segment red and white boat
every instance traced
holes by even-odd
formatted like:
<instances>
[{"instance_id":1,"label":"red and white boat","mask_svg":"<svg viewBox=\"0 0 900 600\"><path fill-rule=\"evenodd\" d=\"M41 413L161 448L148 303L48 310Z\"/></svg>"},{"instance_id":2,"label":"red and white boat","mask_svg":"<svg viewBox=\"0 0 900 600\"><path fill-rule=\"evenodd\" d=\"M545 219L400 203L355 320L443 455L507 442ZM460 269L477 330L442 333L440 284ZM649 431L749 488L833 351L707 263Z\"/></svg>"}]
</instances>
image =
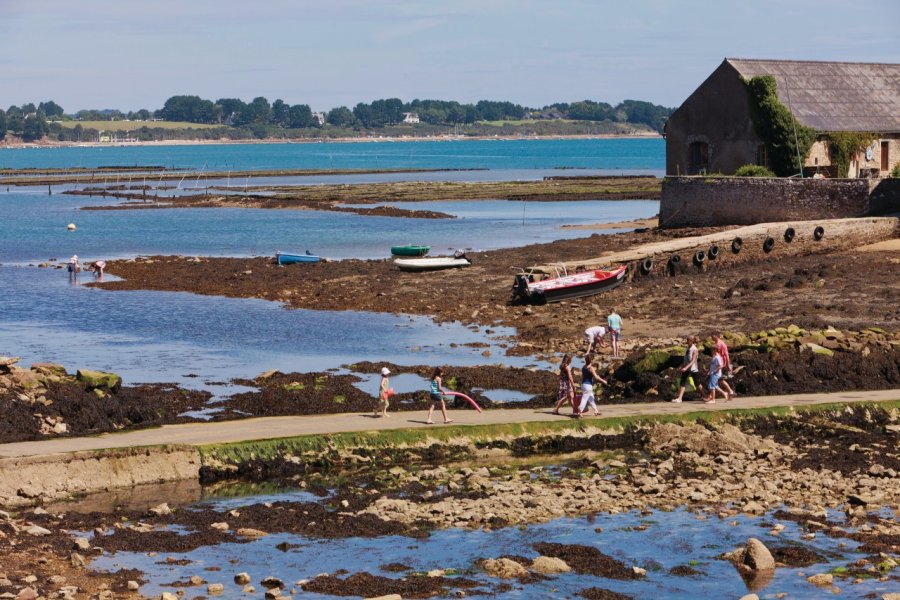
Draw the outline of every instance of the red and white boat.
<instances>
[{"instance_id":1,"label":"red and white boat","mask_svg":"<svg viewBox=\"0 0 900 600\"><path fill-rule=\"evenodd\" d=\"M537 303L547 303L597 294L617 287L623 282L627 269L626 264L610 269L601 269L581 272L570 275L564 275L536 281L532 273L521 273L516 275L513 291L514 299Z\"/></svg>"}]
</instances>

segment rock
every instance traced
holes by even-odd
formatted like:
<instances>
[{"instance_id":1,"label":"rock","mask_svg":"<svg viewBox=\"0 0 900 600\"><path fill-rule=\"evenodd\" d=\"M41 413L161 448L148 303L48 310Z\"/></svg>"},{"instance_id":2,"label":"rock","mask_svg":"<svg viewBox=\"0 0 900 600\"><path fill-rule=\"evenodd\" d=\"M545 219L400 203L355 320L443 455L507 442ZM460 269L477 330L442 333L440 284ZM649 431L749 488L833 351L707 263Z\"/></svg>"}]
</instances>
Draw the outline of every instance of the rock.
<instances>
[{"instance_id":1,"label":"rock","mask_svg":"<svg viewBox=\"0 0 900 600\"><path fill-rule=\"evenodd\" d=\"M16 600L35 600L39 597L37 592L34 588L26 587L20 590L16 596Z\"/></svg>"},{"instance_id":2,"label":"rock","mask_svg":"<svg viewBox=\"0 0 900 600\"><path fill-rule=\"evenodd\" d=\"M647 570L640 567L634 566L633 565L632 570L632 571L635 575L639 577L643 577L647 575Z\"/></svg>"},{"instance_id":3,"label":"rock","mask_svg":"<svg viewBox=\"0 0 900 600\"><path fill-rule=\"evenodd\" d=\"M256 592L256 588L252 585L248 584L249 585L245 585L242 589L242 592L246 594L252 594Z\"/></svg>"},{"instance_id":4,"label":"rock","mask_svg":"<svg viewBox=\"0 0 900 600\"><path fill-rule=\"evenodd\" d=\"M26 533L33 536L42 536L51 535L51 531L45 528L38 526L34 525L26 529Z\"/></svg>"},{"instance_id":5,"label":"rock","mask_svg":"<svg viewBox=\"0 0 900 600\"><path fill-rule=\"evenodd\" d=\"M881 596L881 600L900 600L900 593L886 593Z\"/></svg>"},{"instance_id":6,"label":"rock","mask_svg":"<svg viewBox=\"0 0 900 600\"><path fill-rule=\"evenodd\" d=\"M812 584L821 587L830 587L833 582L833 575L829 573L824 574L817 574L807 577L807 581Z\"/></svg>"},{"instance_id":7,"label":"rock","mask_svg":"<svg viewBox=\"0 0 900 600\"><path fill-rule=\"evenodd\" d=\"M833 350L817 344L811 342L804 345L809 348L813 353L828 356L833 356L834 354Z\"/></svg>"},{"instance_id":8,"label":"rock","mask_svg":"<svg viewBox=\"0 0 900 600\"><path fill-rule=\"evenodd\" d=\"M370 597L365 600L403 600L402 596L398 594L387 594L389 595L384 595L376 597Z\"/></svg>"},{"instance_id":9,"label":"rock","mask_svg":"<svg viewBox=\"0 0 900 600\"><path fill-rule=\"evenodd\" d=\"M117 390L121 385L122 381L121 377L113 373L99 371L85 370L79 369L76 374L76 379L86 385L87 389L105 388L111 390Z\"/></svg>"},{"instance_id":10,"label":"rock","mask_svg":"<svg viewBox=\"0 0 900 600\"><path fill-rule=\"evenodd\" d=\"M268 600L272 600L277 599L281 597L281 588L273 588L271 589L267 589L263 597Z\"/></svg>"},{"instance_id":11,"label":"rock","mask_svg":"<svg viewBox=\"0 0 900 600\"><path fill-rule=\"evenodd\" d=\"M871 504L879 504L880 499L868 494L859 493L848 495L847 499L849 504L856 506L863 506Z\"/></svg>"},{"instance_id":12,"label":"rock","mask_svg":"<svg viewBox=\"0 0 900 600\"><path fill-rule=\"evenodd\" d=\"M234 582L239 585L245 585L250 583L251 579L250 575L246 572L242 572L234 575Z\"/></svg>"},{"instance_id":13,"label":"rock","mask_svg":"<svg viewBox=\"0 0 900 600\"><path fill-rule=\"evenodd\" d=\"M21 360L20 356L18 357L0 356L0 370L7 369Z\"/></svg>"},{"instance_id":14,"label":"rock","mask_svg":"<svg viewBox=\"0 0 900 600\"><path fill-rule=\"evenodd\" d=\"M168 504L164 502L156 506L149 509L149 513L158 517L170 515L172 511L168 505Z\"/></svg>"},{"instance_id":15,"label":"rock","mask_svg":"<svg viewBox=\"0 0 900 600\"><path fill-rule=\"evenodd\" d=\"M263 579L260 583L265 587L270 589L273 588L284 588L285 586L283 581L275 577L270 576Z\"/></svg>"},{"instance_id":16,"label":"rock","mask_svg":"<svg viewBox=\"0 0 900 600\"><path fill-rule=\"evenodd\" d=\"M561 559L553 557L539 556L532 561L531 569L535 572L548 575L562 573L571 571L571 567Z\"/></svg>"},{"instance_id":17,"label":"rock","mask_svg":"<svg viewBox=\"0 0 900 600\"><path fill-rule=\"evenodd\" d=\"M211 595L219 595L224 593L224 585L220 583L211 583L207 585L207 592Z\"/></svg>"},{"instance_id":18,"label":"rock","mask_svg":"<svg viewBox=\"0 0 900 600\"><path fill-rule=\"evenodd\" d=\"M265 380L282 373L276 369L271 369L266 371L265 371L257 376L255 380Z\"/></svg>"},{"instance_id":19,"label":"rock","mask_svg":"<svg viewBox=\"0 0 900 600\"><path fill-rule=\"evenodd\" d=\"M59 575L54 575L50 577L49 576L48 581L51 585L60 586L65 584L67 580L66 577Z\"/></svg>"},{"instance_id":20,"label":"rock","mask_svg":"<svg viewBox=\"0 0 900 600\"><path fill-rule=\"evenodd\" d=\"M43 375L46 375L60 377L67 377L68 374L64 366L55 363L43 362L40 362L31 364L31 370Z\"/></svg>"},{"instance_id":21,"label":"rock","mask_svg":"<svg viewBox=\"0 0 900 600\"><path fill-rule=\"evenodd\" d=\"M210 524L210 527L216 530L221 531L228 531L229 527L229 526L227 522L218 522Z\"/></svg>"},{"instance_id":22,"label":"rock","mask_svg":"<svg viewBox=\"0 0 900 600\"><path fill-rule=\"evenodd\" d=\"M87 551L91 550L91 545L90 541L86 538L76 538L74 542L74 547L76 550Z\"/></svg>"},{"instance_id":23,"label":"rock","mask_svg":"<svg viewBox=\"0 0 900 600\"><path fill-rule=\"evenodd\" d=\"M189 578L189 581L192 586L198 586L203 584L204 582L203 578L199 576L195 575Z\"/></svg>"},{"instance_id":24,"label":"rock","mask_svg":"<svg viewBox=\"0 0 900 600\"><path fill-rule=\"evenodd\" d=\"M127 589L130 591L137 591L140 589L140 585L137 581L131 580L130 579L127 583Z\"/></svg>"},{"instance_id":25,"label":"rock","mask_svg":"<svg viewBox=\"0 0 900 600\"><path fill-rule=\"evenodd\" d=\"M753 501L749 501L741 509L744 513L756 515L760 515L765 513L765 508L757 502Z\"/></svg>"},{"instance_id":26,"label":"rock","mask_svg":"<svg viewBox=\"0 0 900 600\"><path fill-rule=\"evenodd\" d=\"M81 554L73 552L70 556L70 562L72 566L78 568L83 567L87 564L85 558Z\"/></svg>"},{"instance_id":27,"label":"rock","mask_svg":"<svg viewBox=\"0 0 900 600\"><path fill-rule=\"evenodd\" d=\"M487 574L493 577L506 578L515 578L527 576L529 572L522 565L512 560L504 558L498 559L487 559L483 561L482 566Z\"/></svg>"},{"instance_id":28,"label":"rock","mask_svg":"<svg viewBox=\"0 0 900 600\"><path fill-rule=\"evenodd\" d=\"M742 596L739 600L760 600L758 595L754 593L753 593Z\"/></svg>"},{"instance_id":29,"label":"rock","mask_svg":"<svg viewBox=\"0 0 900 600\"><path fill-rule=\"evenodd\" d=\"M268 533L260 530L249 528L240 528L236 531L236 535L243 537L263 537L268 535Z\"/></svg>"},{"instance_id":30,"label":"rock","mask_svg":"<svg viewBox=\"0 0 900 600\"><path fill-rule=\"evenodd\" d=\"M644 357L633 365L633 370L635 374L639 374L649 372L658 373L664 369L673 355L667 350L663 349L661 350L652 350L646 353Z\"/></svg>"},{"instance_id":31,"label":"rock","mask_svg":"<svg viewBox=\"0 0 900 600\"><path fill-rule=\"evenodd\" d=\"M168 592L163 592L160 597L160 600L179 600L178 596L175 594Z\"/></svg>"},{"instance_id":32,"label":"rock","mask_svg":"<svg viewBox=\"0 0 900 600\"><path fill-rule=\"evenodd\" d=\"M775 569L775 561L769 549L759 540L755 538L750 538L744 550L739 557L740 564L747 568L752 572L766 571Z\"/></svg>"}]
</instances>

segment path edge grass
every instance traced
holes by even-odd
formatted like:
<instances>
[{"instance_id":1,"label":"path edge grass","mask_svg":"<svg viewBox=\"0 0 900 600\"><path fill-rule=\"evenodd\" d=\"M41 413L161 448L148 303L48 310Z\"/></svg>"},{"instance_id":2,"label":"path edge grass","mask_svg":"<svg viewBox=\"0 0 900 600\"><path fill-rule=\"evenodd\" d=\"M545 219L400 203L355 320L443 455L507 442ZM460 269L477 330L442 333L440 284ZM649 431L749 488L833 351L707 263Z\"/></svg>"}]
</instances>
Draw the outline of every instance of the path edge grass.
<instances>
[{"instance_id":1,"label":"path edge grass","mask_svg":"<svg viewBox=\"0 0 900 600\"><path fill-rule=\"evenodd\" d=\"M264 460L288 454L297 455L307 452L348 449L412 447L465 440L474 443L485 443L497 440L533 435L550 435L572 432L619 432L630 426L644 426L663 423L687 424L701 421L716 423L759 416L785 416L843 410L847 407L875 407L888 411L900 408L900 390L897 399L862 402L839 402L810 405L731 409L712 411L697 410L689 413L598 418L583 420L574 419L497 424L437 426L433 428L402 428L387 430L317 434L204 445L198 446L202 464L218 463L237 464L250 460Z\"/></svg>"}]
</instances>

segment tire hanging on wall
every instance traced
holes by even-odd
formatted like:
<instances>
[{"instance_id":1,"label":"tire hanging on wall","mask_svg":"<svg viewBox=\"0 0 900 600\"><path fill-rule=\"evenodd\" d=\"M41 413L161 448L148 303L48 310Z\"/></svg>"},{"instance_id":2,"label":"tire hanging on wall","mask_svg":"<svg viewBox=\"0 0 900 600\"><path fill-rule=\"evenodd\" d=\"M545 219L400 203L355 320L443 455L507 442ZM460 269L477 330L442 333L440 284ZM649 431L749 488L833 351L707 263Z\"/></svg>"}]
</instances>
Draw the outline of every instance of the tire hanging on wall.
<instances>
[{"instance_id":1,"label":"tire hanging on wall","mask_svg":"<svg viewBox=\"0 0 900 600\"><path fill-rule=\"evenodd\" d=\"M705 252L703 250L699 250L694 253L693 259L693 263L697 266L701 266L705 262L706 256Z\"/></svg>"},{"instance_id":2,"label":"tire hanging on wall","mask_svg":"<svg viewBox=\"0 0 900 600\"><path fill-rule=\"evenodd\" d=\"M741 249L742 249L743 241L741 237L736 237L732 242L731 247L732 253L736 254L740 253Z\"/></svg>"},{"instance_id":3,"label":"tire hanging on wall","mask_svg":"<svg viewBox=\"0 0 900 600\"><path fill-rule=\"evenodd\" d=\"M719 246L714 244L707 250L707 255L710 260L714 260L718 257L720 250Z\"/></svg>"},{"instance_id":4,"label":"tire hanging on wall","mask_svg":"<svg viewBox=\"0 0 900 600\"><path fill-rule=\"evenodd\" d=\"M825 234L825 230L823 226L818 226L814 229L813 236L815 241L821 241Z\"/></svg>"},{"instance_id":5,"label":"tire hanging on wall","mask_svg":"<svg viewBox=\"0 0 900 600\"><path fill-rule=\"evenodd\" d=\"M677 274L678 270L678 266L681 260L680 255L676 254L669 257L667 264L667 269L669 274L673 276Z\"/></svg>"},{"instance_id":6,"label":"tire hanging on wall","mask_svg":"<svg viewBox=\"0 0 900 600\"><path fill-rule=\"evenodd\" d=\"M783 238L786 243L791 243L796 235L795 228L789 227L785 230Z\"/></svg>"},{"instance_id":7,"label":"tire hanging on wall","mask_svg":"<svg viewBox=\"0 0 900 600\"><path fill-rule=\"evenodd\" d=\"M651 258L648 257L643 259L640 263L640 271L645 275L649 274L652 270L653 262Z\"/></svg>"},{"instance_id":8,"label":"tire hanging on wall","mask_svg":"<svg viewBox=\"0 0 900 600\"><path fill-rule=\"evenodd\" d=\"M775 240L771 237L767 237L763 244L763 248L764 252L768 253L772 251L775 246Z\"/></svg>"}]
</instances>

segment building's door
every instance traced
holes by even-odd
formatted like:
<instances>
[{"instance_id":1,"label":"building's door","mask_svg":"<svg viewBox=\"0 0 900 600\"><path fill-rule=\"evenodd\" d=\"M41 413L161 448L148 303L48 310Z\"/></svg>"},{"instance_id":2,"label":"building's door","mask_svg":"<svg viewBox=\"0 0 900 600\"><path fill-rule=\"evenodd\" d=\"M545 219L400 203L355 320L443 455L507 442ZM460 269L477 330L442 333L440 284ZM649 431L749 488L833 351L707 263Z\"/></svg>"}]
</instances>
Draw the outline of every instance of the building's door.
<instances>
[{"instance_id":1,"label":"building's door","mask_svg":"<svg viewBox=\"0 0 900 600\"><path fill-rule=\"evenodd\" d=\"M889 141L881 141L881 171L888 171L890 167L889 150Z\"/></svg>"}]
</instances>

